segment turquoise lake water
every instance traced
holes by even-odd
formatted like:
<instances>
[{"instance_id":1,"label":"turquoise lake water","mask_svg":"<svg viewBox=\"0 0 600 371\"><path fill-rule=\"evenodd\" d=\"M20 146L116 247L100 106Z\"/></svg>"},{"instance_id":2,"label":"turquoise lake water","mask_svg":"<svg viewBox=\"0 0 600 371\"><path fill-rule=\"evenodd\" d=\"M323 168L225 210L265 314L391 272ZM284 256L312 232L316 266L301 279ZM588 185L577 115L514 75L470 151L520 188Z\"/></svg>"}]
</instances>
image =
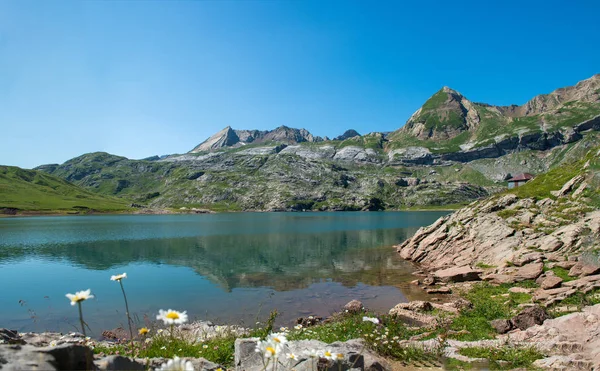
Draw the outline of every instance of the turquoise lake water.
<instances>
[{"instance_id":1,"label":"turquoise lake water","mask_svg":"<svg viewBox=\"0 0 600 371\"><path fill-rule=\"evenodd\" d=\"M126 325L123 300L118 283L111 281L109 276L126 272L128 276L124 281L131 311L141 326L146 318L154 319L159 309L187 310L191 319L211 320L215 322L253 325L257 318L264 320L272 309L280 311L279 324L289 324L298 316L315 315L326 316L353 299L358 299L371 309L385 311L398 303L422 294L410 285L412 266L399 258L391 246L399 243L446 213L442 212L338 212L334 213L242 213L199 215L128 215L12 218L0 219L0 326L23 331L71 331L78 325L77 307L71 307L65 294L90 288L96 298L83 303L84 316L96 338L104 330Z\"/></svg>"}]
</instances>

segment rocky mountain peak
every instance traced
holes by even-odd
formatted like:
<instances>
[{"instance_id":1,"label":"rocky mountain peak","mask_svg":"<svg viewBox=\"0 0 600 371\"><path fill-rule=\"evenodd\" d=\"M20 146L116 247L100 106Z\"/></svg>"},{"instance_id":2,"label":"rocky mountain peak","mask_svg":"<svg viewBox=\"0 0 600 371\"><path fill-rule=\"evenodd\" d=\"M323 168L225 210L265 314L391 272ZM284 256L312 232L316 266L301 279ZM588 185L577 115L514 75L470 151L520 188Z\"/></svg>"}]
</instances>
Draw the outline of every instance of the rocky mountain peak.
<instances>
[{"instance_id":1,"label":"rocky mountain peak","mask_svg":"<svg viewBox=\"0 0 600 371\"><path fill-rule=\"evenodd\" d=\"M348 130L347 130L341 135L334 138L333 140L341 141L358 136L360 136L360 135L356 130L350 129Z\"/></svg>"},{"instance_id":2,"label":"rocky mountain peak","mask_svg":"<svg viewBox=\"0 0 600 371\"><path fill-rule=\"evenodd\" d=\"M474 105L459 92L445 86L427 100L424 105L415 112L409 119L401 130L423 140L429 139L438 140L445 140L450 139L460 134L465 131L473 129L478 126L480 120L479 115Z\"/></svg>"},{"instance_id":3,"label":"rocky mountain peak","mask_svg":"<svg viewBox=\"0 0 600 371\"><path fill-rule=\"evenodd\" d=\"M233 129L229 126L216 133L193 149L190 153L210 152L226 148L233 148L252 143L261 144L259 143L275 142L287 144L295 144L303 142L316 142L323 141L323 137L313 136L310 132L305 129L300 129L292 128L282 125L273 130L262 131L256 130L237 130Z\"/></svg>"}]
</instances>

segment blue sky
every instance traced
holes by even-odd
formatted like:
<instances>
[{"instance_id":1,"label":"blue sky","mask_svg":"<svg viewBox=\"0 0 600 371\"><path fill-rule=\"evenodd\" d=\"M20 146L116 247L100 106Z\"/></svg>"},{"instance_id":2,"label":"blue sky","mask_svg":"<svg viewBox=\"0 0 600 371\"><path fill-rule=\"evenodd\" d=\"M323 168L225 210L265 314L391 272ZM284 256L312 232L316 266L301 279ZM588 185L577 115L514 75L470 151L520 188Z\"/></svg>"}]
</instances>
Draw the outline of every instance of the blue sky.
<instances>
[{"instance_id":1,"label":"blue sky","mask_svg":"<svg viewBox=\"0 0 600 371\"><path fill-rule=\"evenodd\" d=\"M503 105L522 104L535 95L545 93L600 73L600 1L479 1L475 2L421 1L308 1L294 0L184 1L0 1L0 123L1 127L0 164L32 167L46 163L60 163L86 152L104 151L132 158L186 152L215 132L228 125L238 129L271 129L281 125L309 129L313 134L333 137L352 127L361 133L395 130L436 91L446 84L474 101Z\"/></svg>"}]
</instances>

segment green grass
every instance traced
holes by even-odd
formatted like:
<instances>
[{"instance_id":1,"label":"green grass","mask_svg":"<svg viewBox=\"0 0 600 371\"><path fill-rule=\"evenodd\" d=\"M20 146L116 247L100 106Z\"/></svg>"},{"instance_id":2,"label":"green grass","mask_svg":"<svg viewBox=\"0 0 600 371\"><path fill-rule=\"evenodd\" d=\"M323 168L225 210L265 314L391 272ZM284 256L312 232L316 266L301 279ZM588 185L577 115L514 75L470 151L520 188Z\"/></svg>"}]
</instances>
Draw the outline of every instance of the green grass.
<instances>
[{"instance_id":1,"label":"green grass","mask_svg":"<svg viewBox=\"0 0 600 371\"><path fill-rule=\"evenodd\" d=\"M441 106L446 102L448 98L448 94L441 89L437 92L424 103L422 107L424 111L437 109Z\"/></svg>"},{"instance_id":2,"label":"green grass","mask_svg":"<svg viewBox=\"0 0 600 371\"><path fill-rule=\"evenodd\" d=\"M130 202L120 199L99 195L77 186L57 177L35 170L27 170L16 167L0 166L0 208L13 208L23 212L62 213L83 213L92 211L105 212L116 212L130 210L129 206Z\"/></svg>"},{"instance_id":3,"label":"green grass","mask_svg":"<svg viewBox=\"0 0 600 371\"><path fill-rule=\"evenodd\" d=\"M435 352L427 352L422 349L400 345L399 341L406 340L415 335L422 334L427 329L410 329L397 317L386 315L376 316L381 321L378 325L361 319L365 316L376 317L371 313L364 312L356 314L338 314L337 319L333 322L322 324L299 330L293 330L288 338L294 340L314 339L327 343L347 341L351 339L364 338L368 348L383 356L405 362L423 362L436 363L441 355Z\"/></svg>"},{"instance_id":4,"label":"green grass","mask_svg":"<svg viewBox=\"0 0 600 371\"><path fill-rule=\"evenodd\" d=\"M495 286L486 282L482 282L473 286L471 290L463 295L468 300L473 304L472 309L462 311L459 316L454 319L450 325L450 329L456 331L462 331L466 330L468 333L452 335L450 337L460 340L467 341L472 341L484 339L491 339L495 337L496 332L491 326L489 322L496 319L507 319L512 317L518 309L518 305L524 303L531 301L531 295L519 293L509 293L509 288L515 286L506 284ZM534 281L525 281L515 285L523 287L532 287L536 286ZM500 296L508 293L508 297Z\"/></svg>"},{"instance_id":5,"label":"green grass","mask_svg":"<svg viewBox=\"0 0 600 371\"><path fill-rule=\"evenodd\" d=\"M463 348L459 350L459 353L468 357L475 358L484 358L489 360L489 366L491 370L509 370L517 368L523 368L530 369L534 361L544 358L544 354L533 347L502 346L497 348L491 347L477 347Z\"/></svg>"},{"instance_id":6,"label":"green grass","mask_svg":"<svg viewBox=\"0 0 600 371\"><path fill-rule=\"evenodd\" d=\"M514 216L518 213L518 210L516 209L503 209L505 210L498 211L497 214L500 217L504 219L507 219Z\"/></svg>"},{"instance_id":7,"label":"green grass","mask_svg":"<svg viewBox=\"0 0 600 371\"><path fill-rule=\"evenodd\" d=\"M557 277L561 278L565 282L571 281L576 279L576 277L572 277L568 275L569 270L559 267L554 267L550 269L547 269L553 272L554 272Z\"/></svg>"}]
</instances>

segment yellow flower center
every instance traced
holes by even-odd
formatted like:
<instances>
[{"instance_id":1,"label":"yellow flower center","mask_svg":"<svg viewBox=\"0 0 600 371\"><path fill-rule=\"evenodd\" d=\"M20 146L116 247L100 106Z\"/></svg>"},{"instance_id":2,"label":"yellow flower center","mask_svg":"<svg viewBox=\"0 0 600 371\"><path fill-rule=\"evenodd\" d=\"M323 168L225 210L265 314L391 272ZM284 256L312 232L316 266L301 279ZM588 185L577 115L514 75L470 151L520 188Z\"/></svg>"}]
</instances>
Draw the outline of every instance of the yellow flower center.
<instances>
[{"instance_id":1,"label":"yellow flower center","mask_svg":"<svg viewBox=\"0 0 600 371\"><path fill-rule=\"evenodd\" d=\"M142 328L139 331L139 333L140 335L144 335L148 333L150 331L146 328Z\"/></svg>"},{"instance_id":2,"label":"yellow flower center","mask_svg":"<svg viewBox=\"0 0 600 371\"><path fill-rule=\"evenodd\" d=\"M327 351L323 354L327 357L330 357L332 354L328 351Z\"/></svg>"},{"instance_id":3,"label":"yellow flower center","mask_svg":"<svg viewBox=\"0 0 600 371\"><path fill-rule=\"evenodd\" d=\"M338 359L340 359L344 358L344 355L340 353L338 353L337 356Z\"/></svg>"},{"instance_id":4,"label":"yellow flower center","mask_svg":"<svg viewBox=\"0 0 600 371\"><path fill-rule=\"evenodd\" d=\"M175 320L180 318L179 314L175 312L169 312L168 314L167 312L166 318L167 318Z\"/></svg>"},{"instance_id":5,"label":"yellow flower center","mask_svg":"<svg viewBox=\"0 0 600 371\"><path fill-rule=\"evenodd\" d=\"M281 343L280 339L276 337L274 337L273 340L278 343Z\"/></svg>"},{"instance_id":6,"label":"yellow flower center","mask_svg":"<svg viewBox=\"0 0 600 371\"><path fill-rule=\"evenodd\" d=\"M266 351L272 354L273 356L275 353L275 349L272 347L268 347L267 346Z\"/></svg>"}]
</instances>

